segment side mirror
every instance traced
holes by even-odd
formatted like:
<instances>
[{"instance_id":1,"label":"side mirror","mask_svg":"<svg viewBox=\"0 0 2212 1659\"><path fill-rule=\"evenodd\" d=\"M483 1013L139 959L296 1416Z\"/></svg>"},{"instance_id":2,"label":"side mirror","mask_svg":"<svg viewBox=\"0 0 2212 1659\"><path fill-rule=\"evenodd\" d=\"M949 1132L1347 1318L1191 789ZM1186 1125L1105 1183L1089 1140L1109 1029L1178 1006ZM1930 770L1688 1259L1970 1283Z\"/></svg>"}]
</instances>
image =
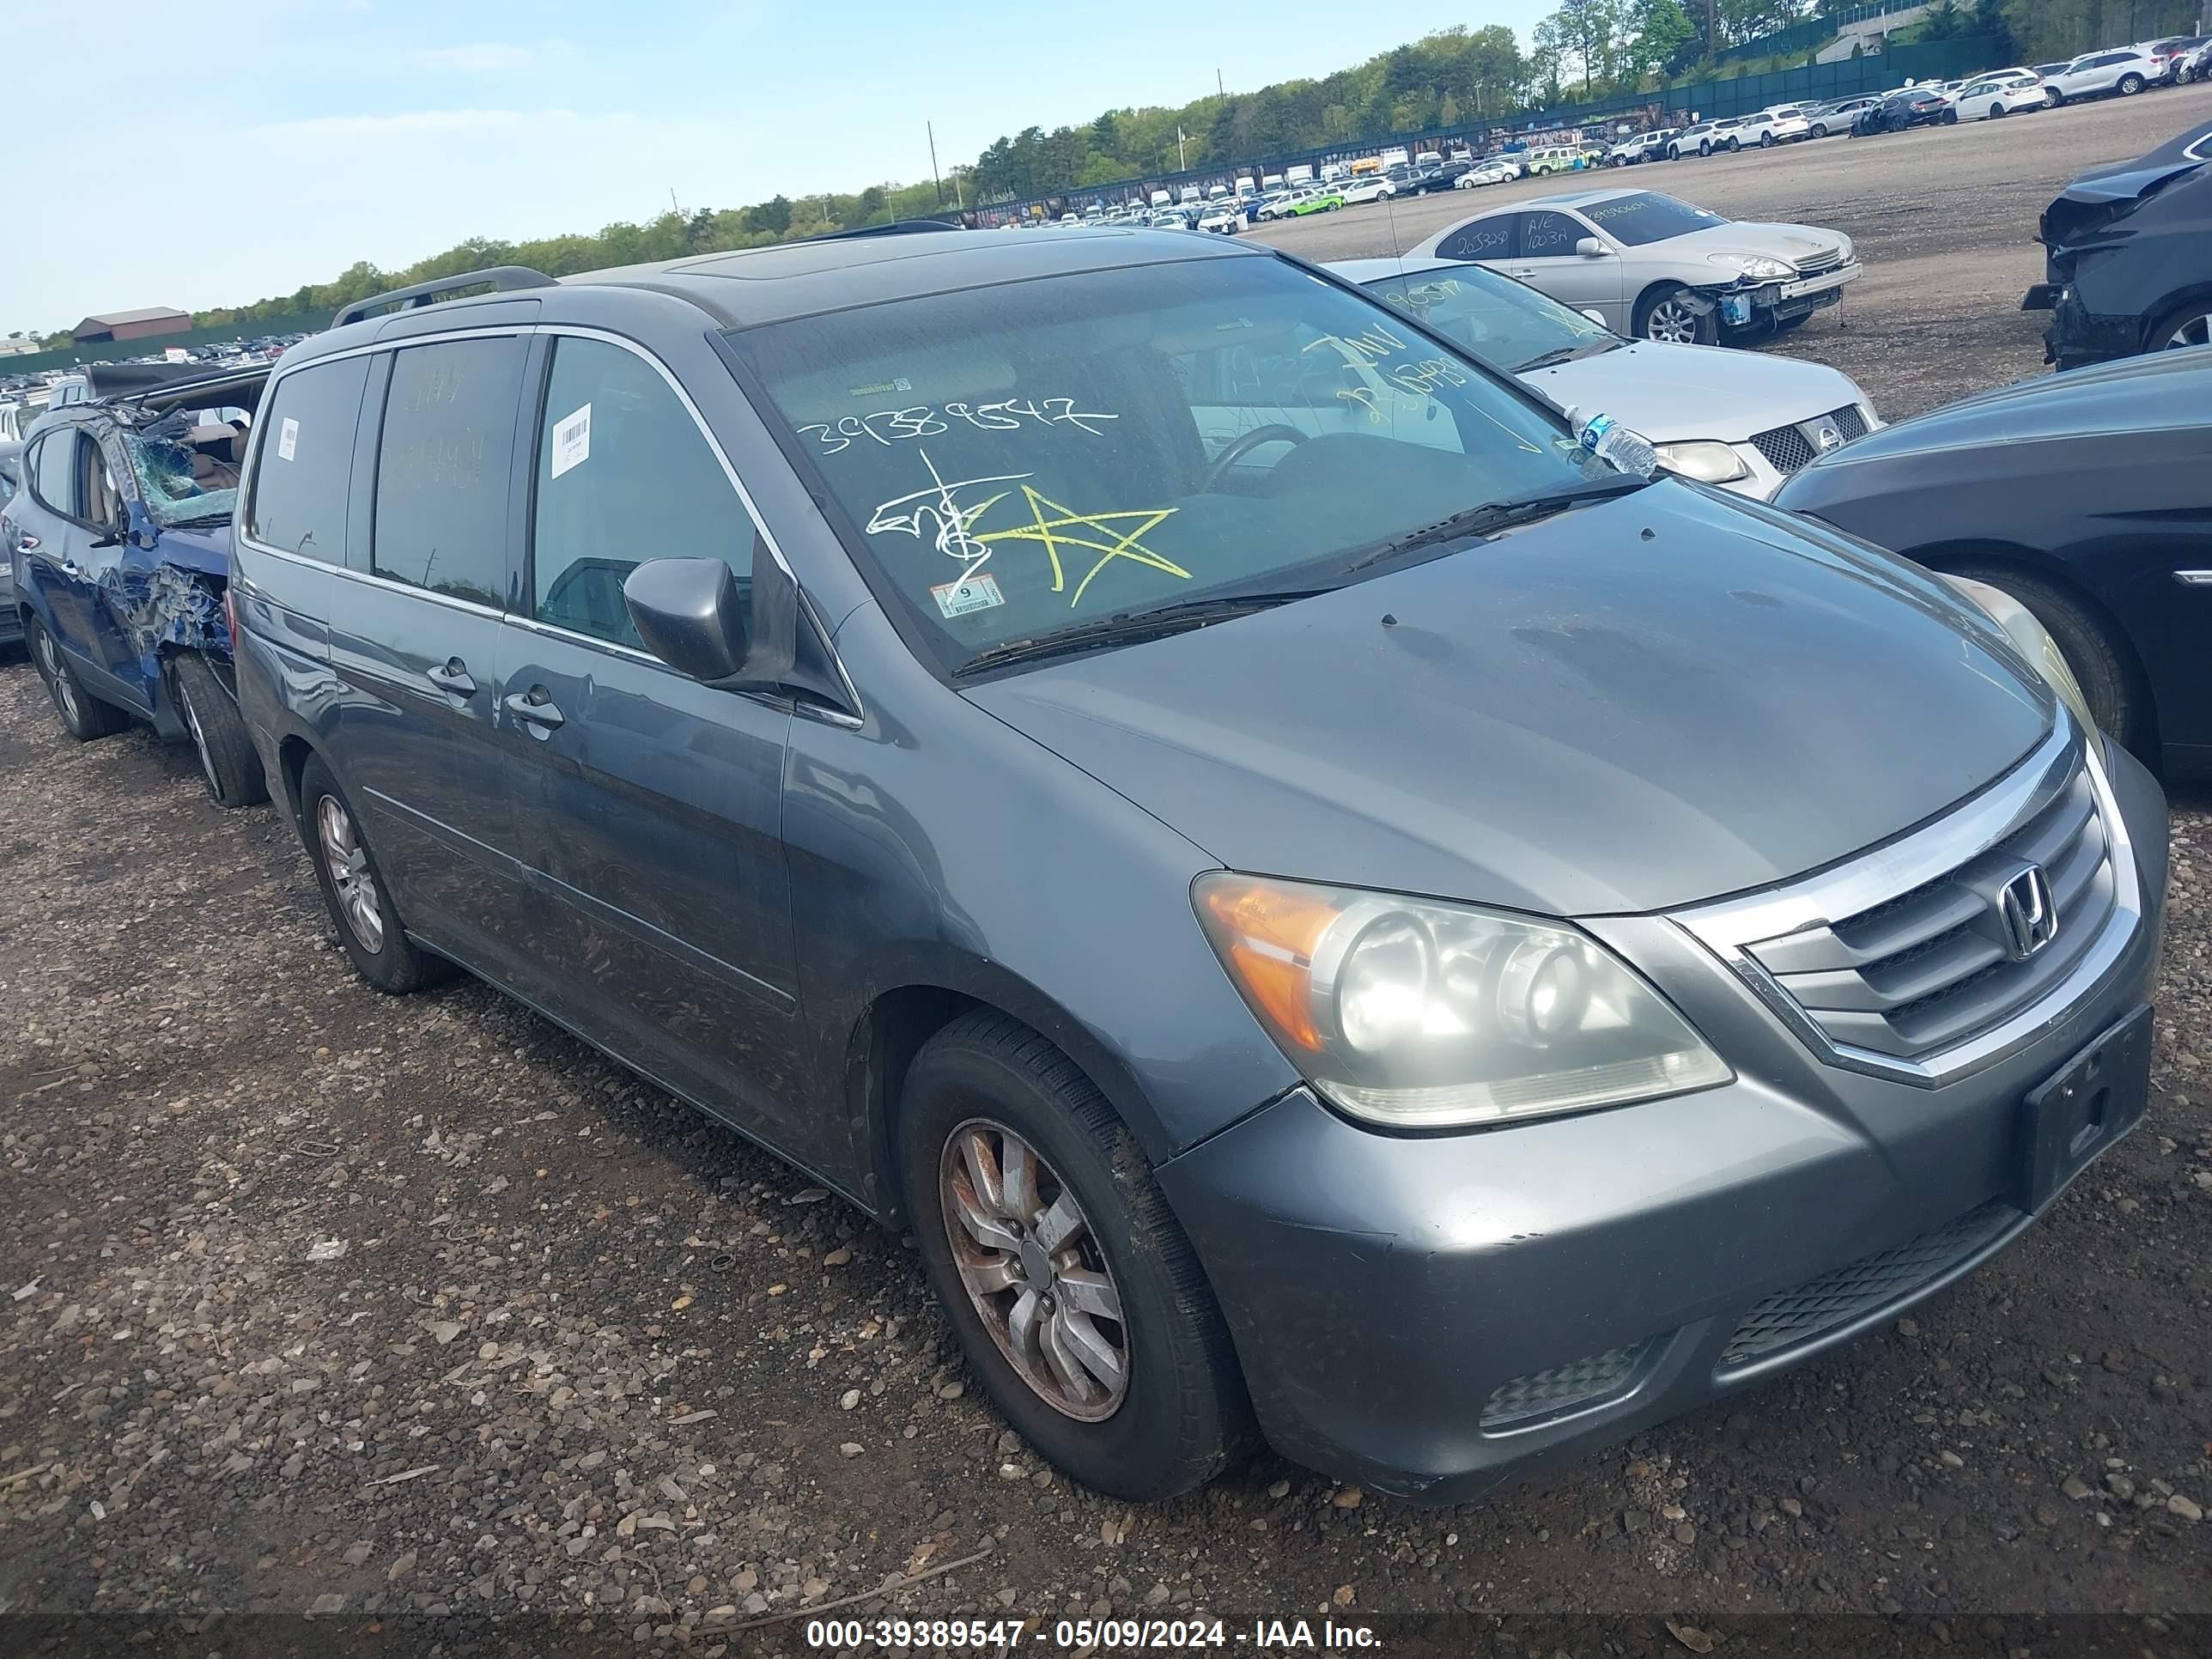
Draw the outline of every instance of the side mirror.
<instances>
[{"instance_id":1,"label":"side mirror","mask_svg":"<svg viewBox=\"0 0 2212 1659\"><path fill-rule=\"evenodd\" d=\"M681 673L704 682L725 681L740 673L748 650L744 606L729 566L719 559L666 558L648 561L637 566L623 581L626 608L647 649Z\"/></svg>"},{"instance_id":2,"label":"side mirror","mask_svg":"<svg viewBox=\"0 0 2212 1659\"><path fill-rule=\"evenodd\" d=\"M1601 240L1594 236L1587 236L1578 240L1574 246L1577 255L1585 258L1603 257L1607 251Z\"/></svg>"},{"instance_id":3,"label":"side mirror","mask_svg":"<svg viewBox=\"0 0 2212 1659\"><path fill-rule=\"evenodd\" d=\"M1609 330L1611 326L1602 313L1593 307L1584 307L1578 313L1595 325Z\"/></svg>"}]
</instances>

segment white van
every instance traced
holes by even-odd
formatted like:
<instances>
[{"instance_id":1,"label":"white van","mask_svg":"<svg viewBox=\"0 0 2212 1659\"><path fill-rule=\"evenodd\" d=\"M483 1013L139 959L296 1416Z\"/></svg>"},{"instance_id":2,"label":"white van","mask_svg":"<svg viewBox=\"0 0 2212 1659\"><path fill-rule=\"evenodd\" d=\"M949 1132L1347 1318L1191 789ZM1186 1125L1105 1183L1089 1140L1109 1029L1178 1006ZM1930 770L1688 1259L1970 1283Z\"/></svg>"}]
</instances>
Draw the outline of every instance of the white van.
<instances>
[{"instance_id":1,"label":"white van","mask_svg":"<svg viewBox=\"0 0 2212 1659\"><path fill-rule=\"evenodd\" d=\"M1574 170L1581 166L1583 157L1580 147L1571 145L1551 145L1530 149L1521 156L1528 175L1534 176Z\"/></svg>"}]
</instances>

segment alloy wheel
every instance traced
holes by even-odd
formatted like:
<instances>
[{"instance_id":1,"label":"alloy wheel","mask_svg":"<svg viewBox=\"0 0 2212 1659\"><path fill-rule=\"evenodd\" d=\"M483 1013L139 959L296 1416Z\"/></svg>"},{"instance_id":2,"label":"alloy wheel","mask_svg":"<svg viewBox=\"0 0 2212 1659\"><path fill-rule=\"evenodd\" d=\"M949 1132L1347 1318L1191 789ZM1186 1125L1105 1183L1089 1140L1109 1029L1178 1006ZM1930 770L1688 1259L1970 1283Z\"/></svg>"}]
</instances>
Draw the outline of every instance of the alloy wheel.
<instances>
[{"instance_id":1,"label":"alloy wheel","mask_svg":"<svg viewBox=\"0 0 2212 1659\"><path fill-rule=\"evenodd\" d=\"M325 865L347 926L364 949L373 953L381 951L386 934L380 898L374 874L368 870L366 853L349 814L335 796L325 794L318 802L316 811L319 839Z\"/></svg>"},{"instance_id":2,"label":"alloy wheel","mask_svg":"<svg viewBox=\"0 0 2212 1659\"><path fill-rule=\"evenodd\" d=\"M1662 300L1653 306L1647 317L1645 331L1647 338L1656 342L1679 343L1696 343L1698 330L1698 318L1678 295Z\"/></svg>"},{"instance_id":3,"label":"alloy wheel","mask_svg":"<svg viewBox=\"0 0 2212 1659\"><path fill-rule=\"evenodd\" d=\"M2212 344L2212 311L2185 318L2178 324L2164 343L2166 349L2175 349Z\"/></svg>"},{"instance_id":4,"label":"alloy wheel","mask_svg":"<svg viewBox=\"0 0 2212 1659\"><path fill-rule=\"evenodd\" d=\"M40 628L38 642L41 665L50 690L58 708L72 727L81 723L82 714L76 689L61 659L51 633Z\"/></svg>"},{"instance_id":5,"label":"alloy wheel","mask_svg":"<svg viewBox=\"0 0 2212 1659\"><path fill-rule=\"evenodd\" d=\"M1077 1197L1027 1140L1001 1123L978 1117L963 1121L947 1139L940 1160L940 1202L952 1258L973 1306L1002 1354L1036 1395L1059 1413L1078 1420L1097 1423L1113 1415L1126 1397L1129 1377L1129 1335L1117 1286Z\"/></svg>"}]
</instances>

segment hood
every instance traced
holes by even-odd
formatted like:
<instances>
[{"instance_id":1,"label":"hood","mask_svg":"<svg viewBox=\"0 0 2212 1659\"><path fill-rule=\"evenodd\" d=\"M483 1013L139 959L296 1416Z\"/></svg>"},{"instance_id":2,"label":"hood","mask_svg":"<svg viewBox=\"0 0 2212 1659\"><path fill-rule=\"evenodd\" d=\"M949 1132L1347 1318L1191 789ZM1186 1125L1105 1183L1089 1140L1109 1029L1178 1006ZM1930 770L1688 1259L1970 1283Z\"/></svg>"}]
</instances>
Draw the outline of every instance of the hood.
<instances>
[{"instance_id":1,"label":"hood","mask_svg":"<svg viewBox=\"0 0 2212 1659\"><path fill-rule=\"evenodd\" d=\"M2149 353L2031 380L1967 398L1867 434L1842 449L1819 458L1787 482L1775 503L1796 510L1825 493L1824 483L1850 468L1948 449L1981 449L2003 444L2076 438L2093 434L2204 428L2212 422L2212 349Z\"/></svg>"},{"instance_id":2,"label":"hood","mask_svg":"<svg viewBox=\"0 0 2212 1659\"><path fill-rule=\"evenodd\" d=\"M1521 376L1524 382L1558 403L1608 413L1656 443L1705 438L1734 443L1781 425L1796 424L1864 400L1864 394L1847 376L1822 364L1721 348L1642 342Z\"/></svg>"},{"instance_id":3,"label":"hood","mask_svg":"<svg viewBox=\"0 0 2212 1659\"><path fill-rule=\"evenodd\" d=\"M1123 794L1232 868L1575 915L1650 911L1771 884L1832 862L1913 827L2002 775L2042 738L2053 715L2050 693L2022 676L2002 636L1935 578L1814 526L1680 483L1663 483L1335 592L1190 633L1042 666L968 690L974 702Z\"/></svg>"},{"instance_id":4,"label":"hood","mask_svg":"<svg viewBox=\"0 0 2212 1659\"><path fill-rule=\"evenodd\" d=\"M1662 255L1759 254L1783 259L1797 265L1816 256L1850 252L1851 244L1843 233L1801 225L1753 222L1733 222L1648 245L1648 251Z\"/></svg>"}]
</instances>

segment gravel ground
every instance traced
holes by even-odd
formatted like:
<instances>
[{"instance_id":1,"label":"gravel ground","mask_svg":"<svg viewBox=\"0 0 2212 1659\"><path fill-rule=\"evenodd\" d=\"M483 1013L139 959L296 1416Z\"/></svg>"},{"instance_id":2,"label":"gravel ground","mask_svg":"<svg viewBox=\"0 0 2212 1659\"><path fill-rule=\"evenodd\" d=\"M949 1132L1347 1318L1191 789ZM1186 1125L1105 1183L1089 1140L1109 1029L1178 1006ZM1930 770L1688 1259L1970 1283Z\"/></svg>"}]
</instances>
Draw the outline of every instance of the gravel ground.
<instances>
[{"instance_id":1,"label":"gravel ground","mask_svg":"<svg viewBox=\"0 0 2212 1659\"><path fill-rule=\"evenodd\" d=\"M1454 1512L1400 1506L1268 1460L1176 1504L1139 1512L1069 1486L1012 1437L968 1379L904 1246L788 1170L479 986L384 999L350 975L293 835L268 808L218 813L186 756L137 731L85 746L68 742L20 656L0 665L0 1607L19 1649L244 1653L261 1637L316 1652L579 1643L599 1651L797 1650L802 1624L726 1630L964 1563L852 1610L864 1616L1043 1618L1183 1613L1370 1621L1393 1647L1534 1653L1750 1651L1758 1613L1889 1615L1831 1630L1850 1652L1890 1651L1899 1632L1961 1652L2184 1651L2212 1636L2212 790L2179 795L2154 1097L2148 1122L2006 1256L1917 1313L1836 1356L1560 1473ZM2009 310L2037 267L2027 227L2063 176L2212 112L2212 94L2190 91L1989 126L1678 166L1635 176L1727 209L1843 225L1868 257L1845 328L1819 319L1790 345L1856 374L1892 415L2038 371L2036 321ZM1325 256L1387 251L1387 217L1369 209L1279 234ZM1443 216L1426 203L1400 211L1400 232L1425 234Z\"/></svg>"}]
</instances>

